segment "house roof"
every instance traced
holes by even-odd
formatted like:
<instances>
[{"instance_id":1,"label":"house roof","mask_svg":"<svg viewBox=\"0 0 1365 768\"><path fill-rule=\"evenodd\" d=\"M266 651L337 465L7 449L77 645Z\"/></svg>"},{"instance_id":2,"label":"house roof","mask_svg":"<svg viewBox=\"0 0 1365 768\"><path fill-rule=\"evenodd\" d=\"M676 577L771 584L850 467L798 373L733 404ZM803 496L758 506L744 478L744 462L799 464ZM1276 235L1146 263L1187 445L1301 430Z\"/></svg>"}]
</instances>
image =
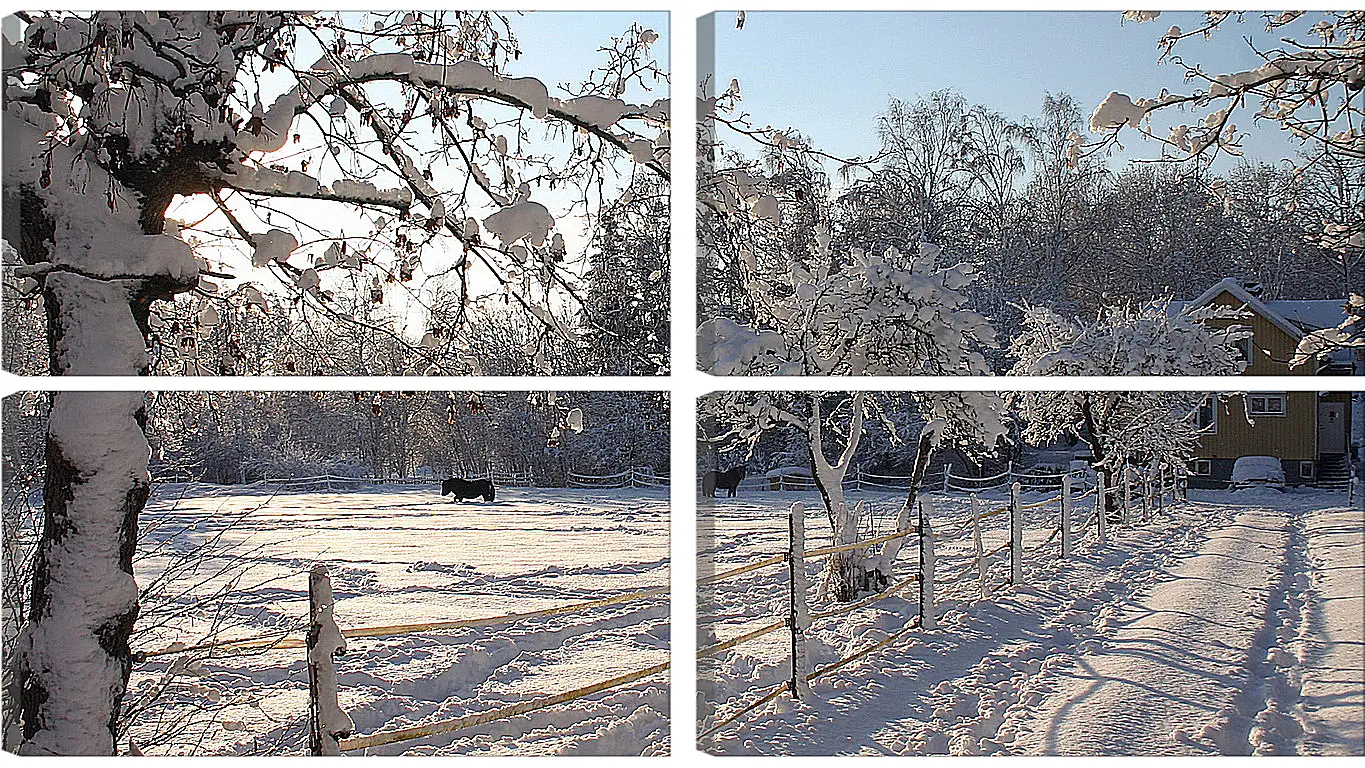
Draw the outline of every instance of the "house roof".
<instances>
[{"instance_id":1,"label":"house roof","mask_svg":"<svg viewBox=\"0 0 1365 768\"><path fill-rule=\"evenodd\" d=\"M1338 326L1347 319L1343 301L1338 299L1318 300L1286 300L1264 301L1249 292L1237 279L1228 277L1222 279L1192 301L1171 301L1168 306L1168 312L1173 315L1182 313L1188 310L1205 306L1220 294L1226 292L1245 304L1248 309L1263 317L1297 340L1310 332Z\"/></svg>"}]
</instances>

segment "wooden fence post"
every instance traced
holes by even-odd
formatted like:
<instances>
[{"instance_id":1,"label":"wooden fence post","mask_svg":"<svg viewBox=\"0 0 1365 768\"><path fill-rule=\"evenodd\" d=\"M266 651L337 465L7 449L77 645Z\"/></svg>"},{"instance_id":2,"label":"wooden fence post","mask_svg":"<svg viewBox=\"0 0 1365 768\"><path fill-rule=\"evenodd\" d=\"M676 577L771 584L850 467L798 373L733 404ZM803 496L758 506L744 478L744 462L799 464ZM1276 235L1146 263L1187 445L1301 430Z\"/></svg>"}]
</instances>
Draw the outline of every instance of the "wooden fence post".
<instances>
[{"instance_id":1,"label":"wooden fence post","mask_svg":"<svg viewBox=\"0 0 1365 768\"><path fill-rule=\"evenodd\" d=\"M984 557L984 549L980 524L980 517L982 504L977 494L973 493L971 497L971 515L974 559L977 567L978 577L979 595L982 600L988 598L986 575L986 565Z\"/></svg>"},{"instance_id":2,"label":"wooden fence post","mask_svg":"<svg viewBox=\"0 0 1365 768\"><path fill-rule=\"evenodd\" d=\"M327 567L318 563L311 570L309 577L310 626L306 639L309 677L309 753L315 756L341 755L339 741L351 735L354 729L353 721L341 708L338 701L338 685L334 659L346 652L345 639L335 621L333 592Z\"/></svg>"},{"instance_id":3,"label":"wooden fence post","mask_svg":"<svg viewBox=\"0 0 1365 768\"><path fill-rule=\"evenodd\" d=\"M1166 492L1166 471L1164 463L1157 466L1157 476L1158 488L1156 496L1156 510L1158 514L1164 514L1164 509L1165 501L1164 497Z\"/></svg>"},{"instance_id":4,"label":"wooden fence post","mask_svg":"<svg viewBox=\"0 0 1365 768\"><path fill-rule=\"evenodd\" d=\"M925 504L922 496L919 501L920 572L920 626L924 629L936 629L934 588L935 568L935 558L933 534L929 517L925 512Z\"/></svg>"},{"instance_id":5,"label":"wooden fence post","mask_svg":"<svg viewBox=\"0 0 1365 768\"><path fill-rule=\"evenodd\" d=\"M1123 526L1128 527L1130 524L1132 502L1131 493L1132 488L1131 467L1125 463L1122 468L1121 472L1123 487L1123 504L1121 521Z\"/></svg>"},{"instance_id":6,"label":"wooden fence post","mask_svg":"<svg viewBox=\"0 0 1365 768\"><path fill-rule=\"evenodd\" d=\"M788 682L789 692L793 698L809 697L810 689L806 676L808 671L807 652L804 634L810 620L806 602L807 580L804 564L804 526L805 502L794 502L789 514L789 528L790 546L788 555L789 573L789 614L787 618L791 640L791 676Z\"/></svg>"},{"instance_id":7,"label":"wooden fence post","mask_svg":"<svg viewBox=\"0 0 1365 768\"><path fill-rule=\"evenodd\" d=\"M1010 566L1011 572L1010 583L1015 585L1022 584L1022 513L1020 496L1022 488L1021 483L1016 481L1011 485L1009 513L1010 535Z\"/></svg>"},{"instance_id":8,"label":"wooden fence post","mask_svg":"<svg viewBox=\"0 0 1365 768\"><path fill-rule=\"evenodd\" d=\"M1105 475L1097 470L1097 489L1096 502L1097 534L1099 542L1103 544L1107 542L1107 511L1108 499L1114 489L1105 487Z\"/></svg>"},{"instance_id":9,"label":"wooden fence post","mask_svg":"<svg viewBox=\"0 0 1365 768\"><path fill-rule=\"evenodd\" d=\"M1152 503L1152 493L1151 474L1150 467L1141 469L1141 490L1142 494L1141 521L1144 525L1149 522Z\"/></svg>"},{"instance_id":10,"label":"wooden fence post","mask_svg":"<svg viewBox=\"0 0 1365 768\"><path fill-rule=\"evenodd\" d=\"M1071 554L1072 548L1071 520L1073 503L1072 498L1072 478L1071 474L1065 474L1061 479L1062 484L1061 493L1060 546L1062 559L1068 558Z\"/></svg>"},{"instance_id":11,"label":"wooden fence post","mask_svg":"<svg viewBox=\"0 0 1365 768\"><path fill-rule=\"evenodd\" d=\"M942 493L947 494L949 490L949 482L951 466L951 462L943 464L944 479L943 477Z\"/></svg>"}]
</instances>

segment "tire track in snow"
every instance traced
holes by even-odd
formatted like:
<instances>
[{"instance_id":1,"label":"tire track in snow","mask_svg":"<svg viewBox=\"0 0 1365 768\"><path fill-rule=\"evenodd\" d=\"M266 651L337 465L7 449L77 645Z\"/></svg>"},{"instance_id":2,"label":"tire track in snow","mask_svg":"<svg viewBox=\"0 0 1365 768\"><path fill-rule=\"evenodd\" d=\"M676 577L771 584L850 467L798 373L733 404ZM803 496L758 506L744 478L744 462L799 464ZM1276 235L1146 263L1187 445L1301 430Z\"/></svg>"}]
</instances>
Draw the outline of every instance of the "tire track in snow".
<instances>
[{"instance_id":1,"label":"tire track in snow","mask_svg":"<svg viewBox=\"0 0 1365 768\"><path fill-rule=\"evenodd\" d=\"M1213 533L1198 552L1170 570L1167 577L1124 613L1123 620L1101 647L1077 654L1072 665L1057 666L1050 693L1035 710L1021 710L1009 725L1014 738L1006 745L1011 752L1033 754L1180 754L1203 753L1248 754L1253 749L1248 736L1253 724L1254 705L1265 701L1254 692L1239 696L1249 672L1260 673L1258 664L1276 635L1266 616L1276 614L1275 591L1282 591L1287 551L1290 546L1289 513L1271 509L1250 509Z\"/></svg>"}]
</instances>

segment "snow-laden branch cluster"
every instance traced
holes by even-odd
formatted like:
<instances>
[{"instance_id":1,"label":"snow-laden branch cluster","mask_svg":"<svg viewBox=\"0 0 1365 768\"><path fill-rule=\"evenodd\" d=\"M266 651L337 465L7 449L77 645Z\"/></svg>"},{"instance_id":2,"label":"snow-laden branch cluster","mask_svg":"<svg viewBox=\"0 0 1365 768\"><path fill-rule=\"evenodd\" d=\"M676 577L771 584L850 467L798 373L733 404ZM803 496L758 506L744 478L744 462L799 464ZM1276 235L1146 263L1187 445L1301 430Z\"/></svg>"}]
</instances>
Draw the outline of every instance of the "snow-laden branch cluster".
<instances>
[{"instance_id":1,"label":"snow-laden branch cluster","mask_svg":"<svg viewBox=\"0 0 1365 768\"><path fill-rule=\"evenodd\" d=\"M1106 134L1106 143L1114 140L1125 127L1159 141L1178 158L1210 158L1220 153L1241 155L1242 132L1234 121L1239 112L1249 119L1277 122L1306 145L1312 160L1328 156L1365 160L1365 135L1359 130L1363 116L1360 92L1365 83L1365 11L1321 12L1313 24L1303 10L1261 14L1265 32L1278 35L1277 46L1263 51L1248 39L1253 53L1263 62L1259 67L1220 74L1208 72L1197 63L1187 63L1176 50L1183 41L1193 37L1209 37L1233 21L1241 23L1243 12L1211 11L1197 30L1171 26L1158 42L1162 57L1185 69L1186 78L1199 86L1183 94L1164 91L1154 96L1136 98L1112 91L1092 113L1090 131ZM1173 107L1193 109L1201 119L1175 124L1166 135L1159 135L1149 124L1150 115ZM1154 21L1161 12L1127 12L1124 18L1140 23Z\"/></svg>"},{"instance_id":2,"label":"snow-laden branch cluster","mask_svg":"<svg viewBox=\"0 0 1365 768\"><path fill-rule=\"evenodd\" d=\"M1067 319L1041 307L1026 310L1024 331L1013 341L1011 351L1018 359L1011 373L1022 375L1116 376L1121 375L1229 375L1243 372L1248 363L1237 349L1237 343L1252 336L1249 327L1235 323L1245 315L1237 310L1212 305L1172 316L1162 301L1139 305L1122 305L1109 308L1093 321ZM1198 437L1203 431L1196 417L1205 394L1181 392L1076 392L1020 392L1010 397L1024 423L1022 437L1031 444L1045 445L1066 437L1080 438L1092 447L1094 463L1108 472L1125 463L1183 465L1194 453Z\"/></svg>"},{"instance_id":3,"label":"snow-laden branch cluster","mask_svg":"<svg viewBox=\"0 0 1365 768\"><path fill-rule=\"evenodd\" d=\"M1365 298L1359 294L1351 293L1345 304L1346 318L1337 326L1312 332L1302 337L1290 362L1291 367L1306 364L1312 364L1322 356L1335 350L1350 349L1359 350L1365 347Z\"/></svg>"},{"instance_id":4,"label":"snow-laden branch cluster","mask_svg":"<svg viewBox=\"0 0 1365 768\"><path fill-rule=\"evenodd\" d=\"M1023 331L1011 341L1011 353L1016 360L1011 375L1085 376L1184 375L1216 375L1241 373L1249 362L1241 358L1235 344L1251 336L1250 327L1235 322L1250 317L1247 312L1215 304L1172 315L1164 301L1141 304L1127 303L1106 307L1094 321L1065 317L1045 308L1031 307L1025 309Z\"/></svg>"},{"instance_id":5,"label":"snow-laden branch cluster","mask_svg":"<svg viewBox=\"0 0 1365 768\"><path fill-rule=\"evenodd\" d=\"M576 330L555 315L566 300L581 310L585 301L561 223L578 205L589 213L614 191L635 185L636 169L666 182L669 150L667 98L636 105L623 100L627 86L650 88L666 77L648 55L659 34L637 25L611 44L608 64L559 97L540 79L503 74L521 50L501 15L482 12L323 14L273 12L164 12L22 13L23 37L5 48L6 133L35 139L7 143L6 193L34 195L24 237L6 232L24 262L81 259L80 272L151 279L176 274L152 299L195 289L217 293L217 280L237 280L248 263L274 279L258 289L350 322L355 317L335 304L336 294L359 274L379 303L389 295L417 311L431 295L423 282L435 279L458 301L447 328L430 323L427 334L463 329L474 310L515 307L542 337L571 338ZM167 230L167 214L187 219L168 233L196 247L202 264L180 247L173 271L154 245L137 239ZM54 242L40 223L79 220L85 239ZM531 130L538 122L555 142L539 149ZM38 270L27 289L38 290L48 272Z\"/></svg>"},{"instance_id":6,"label":"snow-laden branch cluster","mask_svg":"<svg viewBox=\"0 0 1365 768\"><path fill-rule=\"evenodd\" d=\"M746 264L750 277L746 288L757 316L752 323L741 323L728 318L707 319L699 328L699 359L702 369L721 375L924 375L985 374L988 369L981 348L995 343L994 333L982 315L970 309L962 290L974 280L975 270L968 264L940 265L941 249L925 244L916 256L906 256L893 249L879 255L856 250L842 259L831 250L829 232L822 229L815 233L815 252L808 258L795 257L786 270L763 272L754 261Z\"/></svg>"}]
</instances>

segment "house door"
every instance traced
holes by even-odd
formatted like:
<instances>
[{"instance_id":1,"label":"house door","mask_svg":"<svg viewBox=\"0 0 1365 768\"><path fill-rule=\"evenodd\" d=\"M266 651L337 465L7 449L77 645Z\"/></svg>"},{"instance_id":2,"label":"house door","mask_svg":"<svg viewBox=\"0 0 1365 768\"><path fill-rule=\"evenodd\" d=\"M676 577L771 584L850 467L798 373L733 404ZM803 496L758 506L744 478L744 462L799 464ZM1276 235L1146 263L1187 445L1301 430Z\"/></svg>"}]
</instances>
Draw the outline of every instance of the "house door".
<instances>
[{"instance_id":1,"label":"house door","mask_svg":"<svg viewBox=\"0 0 1365 768\"><path fill-rule=\"evenodd\" d=\"M1318 454L1342 454L1347 452L1347 427L1345 413L1345 404L1323 402L1318 405Z\"/></svg>"}]
</instances>

